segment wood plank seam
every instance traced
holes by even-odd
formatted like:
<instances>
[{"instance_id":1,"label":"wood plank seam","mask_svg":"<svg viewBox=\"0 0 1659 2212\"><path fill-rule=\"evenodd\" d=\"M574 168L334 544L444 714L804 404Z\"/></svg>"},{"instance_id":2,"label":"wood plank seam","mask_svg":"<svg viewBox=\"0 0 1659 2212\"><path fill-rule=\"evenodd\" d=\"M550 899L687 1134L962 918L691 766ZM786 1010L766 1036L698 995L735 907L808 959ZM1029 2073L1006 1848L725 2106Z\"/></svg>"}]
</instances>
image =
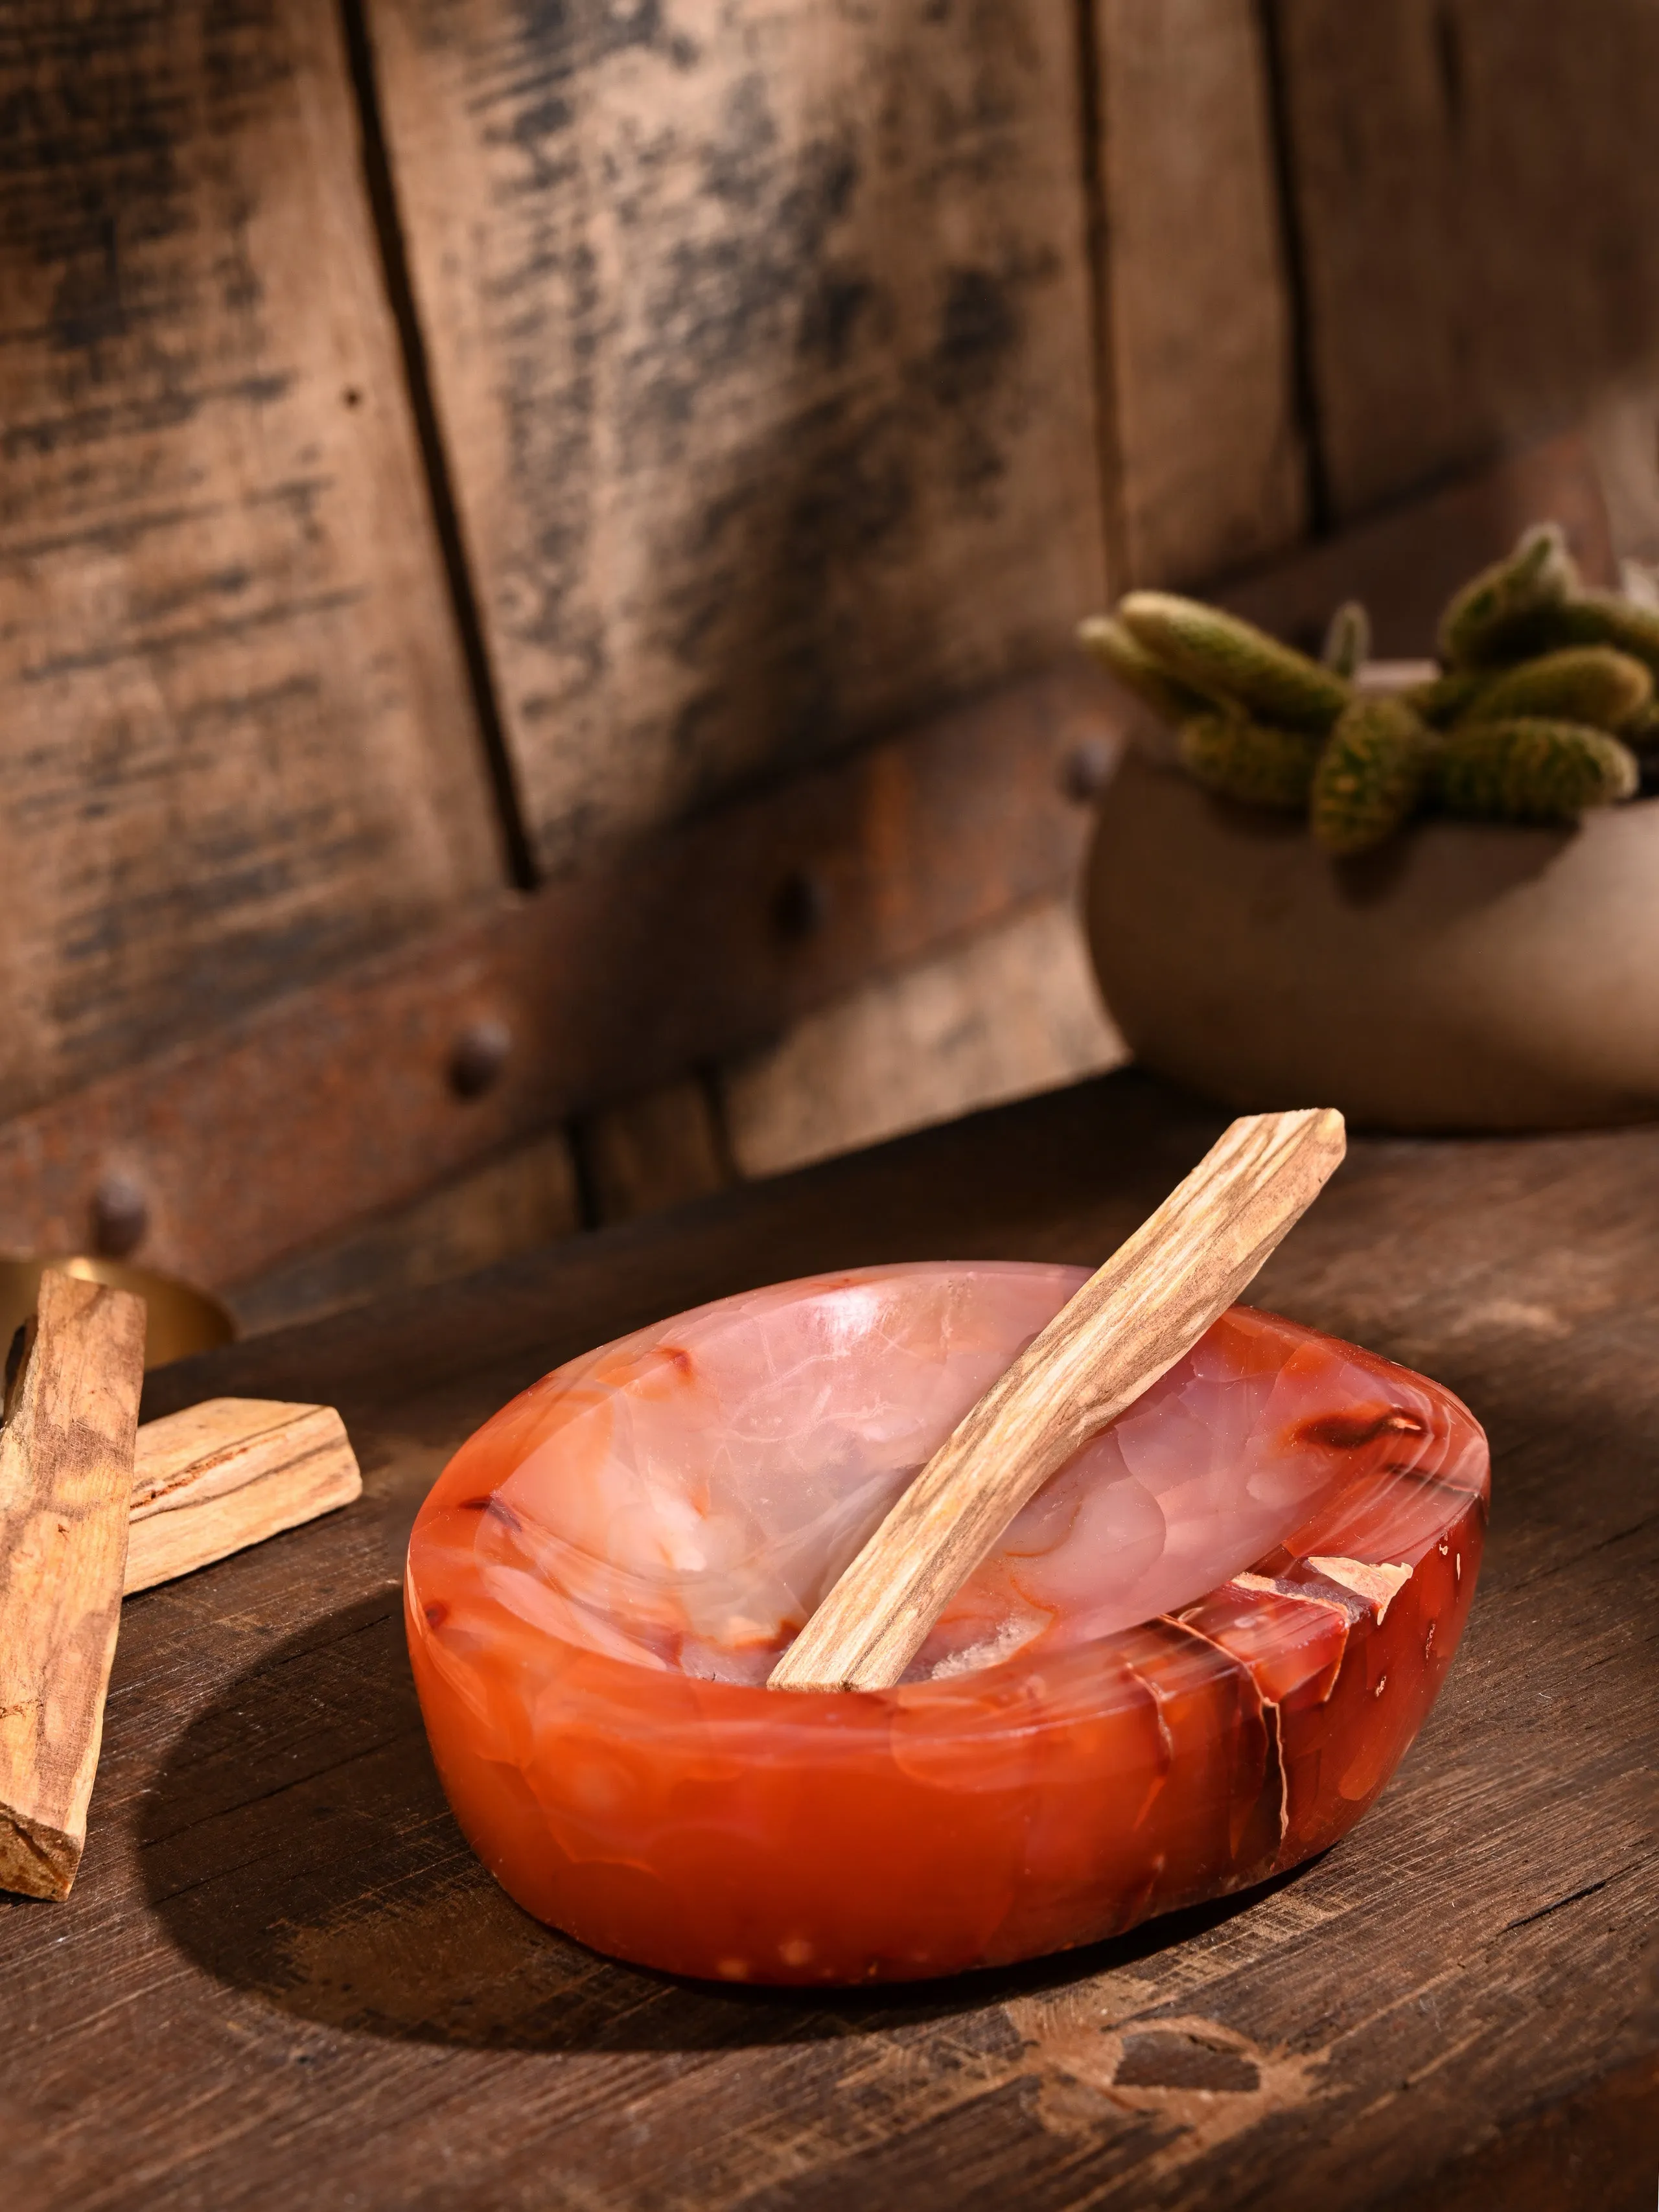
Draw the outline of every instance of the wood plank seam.
<instances>
[{"instance_id":1,"label":"wood plank seam","mask_svg":"<svg viewBox=\"0 0 1659 2212\"><path fill-rule=\"evenodd\" d=\"M1103 69L1097 0L1074 0L1080 178L1085 210L1085 247L1095 422L1094 465L1108 594L1123 589L1129 574L1112 295L1109 276L1110 236L1105 185L1105 119L1102 91Z\"/></svg>"},{"instance_id":2,"label":"wood plank seam","mask_svg":"<svg viewBox=\"0 0 1659 2212\"><path fill-rule=\"evenodd\" d=\"M519 781L506 737L499 692L455 494L451 464L434 404L426 343L414 297L396 182L387 149L370 30L362 0L338 0L348 67L357 111L364 180L387 298L396 330L428 499L493 795L507 878L520 890L533 890L541 876L530 839Z\"/></svg>"},{"instance_id":3,"label":"wood plank seam","mask_svg":"<svg viewBox=\"0 0 1659 2212\"><path fill-rule=\"evenodd\" d=\"M1297 191L1294 119L1282 23L1283 0L1256 0L1268 102L1274 193L1279 227L1290 316L1294 411L1302 444L1310 536L1319 540L1330 533L1334 512L1311 323L1312 308L1304 228Z\"/></svg>"}]
</instances>

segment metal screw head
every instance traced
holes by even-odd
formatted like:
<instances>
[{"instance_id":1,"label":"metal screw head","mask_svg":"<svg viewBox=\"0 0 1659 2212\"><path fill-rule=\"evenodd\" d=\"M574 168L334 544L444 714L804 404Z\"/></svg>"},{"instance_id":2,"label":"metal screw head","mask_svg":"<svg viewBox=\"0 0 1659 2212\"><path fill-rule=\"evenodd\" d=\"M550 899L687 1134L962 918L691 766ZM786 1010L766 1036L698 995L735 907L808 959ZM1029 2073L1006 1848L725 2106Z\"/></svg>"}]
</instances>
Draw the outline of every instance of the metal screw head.
<instances>
[{"instance_id":1,"label":"metal screw head","mask_svg":"<svg viewBox=\"0 0 1659 2212\"><path fill-rule=\"evenodd\" d=\"M1113 750L1102 740L1097 738L1082 740L1067 752L1060 769L1060 786L1065 795L1083 805L1097 797L1109 778L1114 759Z\"/></svg>"},{"instance_id":2,"label":"metal screw head","mask_svg":"<svg viewBox=\"0 0 1659 2212\"><path fill-rule=\"evenodd\" d=\"M501 1073L512 1049L512 1033L504 1021L488 1016L468 1023L457 1035L452 1048L448 1071L451 1086L459 1097L477 1097L492 1087Z\"/></svg>"},{"instance_id":3,"label":"metal screw head","mask_svg":"<svg viewBox=\"0 0 1659 2212\"><path fill-rule=\"evenodd\" d=\"M141 1190L125 1176L113 1173L103 1176L93 1193L89 1208L93 1248L97 1254L106 1258L124 1258L134 1251L145 1237L149 1225L148 1204Z\"/></svg>"},{"instance_id":4,"label":"metal screw head","mask_svg":"<svg viewBox=\"0 0 1659 2212\"><path fill-rule=\"evenodd\" d=\"M778 933L787 939L801 940L817 933L828 921L830 903L828 888L821 876L808 868L792 869L780 884L772 902L772 919Z\"/></svg>"}]
</instances>

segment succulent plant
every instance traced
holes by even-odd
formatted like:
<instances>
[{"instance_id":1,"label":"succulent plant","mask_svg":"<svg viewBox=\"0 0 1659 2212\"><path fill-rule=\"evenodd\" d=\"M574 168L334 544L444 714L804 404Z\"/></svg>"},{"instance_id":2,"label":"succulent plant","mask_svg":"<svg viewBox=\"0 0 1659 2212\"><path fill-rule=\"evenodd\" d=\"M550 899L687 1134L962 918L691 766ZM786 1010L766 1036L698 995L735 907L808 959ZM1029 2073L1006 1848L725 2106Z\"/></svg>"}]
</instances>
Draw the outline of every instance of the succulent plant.
<instances>
[{"instance_id":1,"label":"succulent plant","mask_svg":"<svg viewBox=\"0 0 1659 2212\"><path fill-rule=\"evenodd\" d=\"M1344 680L1352 682L1371 655L1371 627L1368 611L1360 602L1352 599L1337 607L1328 627L1321 654L1322 664Z\"/></svg>"},{"instance_id":2,"label":"succulent plant","mask_svg":"<svg viewBox=\"0 0 1659 2212\"><path fill-rule=\"evenodd\" d=\"M1596 729L1558 720L1522 719L1468 723L1449 735L1433 756L1434 782L1438 802L1448 813L1466 818L1522 823L1567 822L1586 809L1631 798L1638 790L1639 773L1636 758L1619 739Z\"/></svg>"},{"instance_id":3,"label":"succulent plant","mask_svg":"<svg viewBox=\"0 0 1659 2212\"><path fill-rule=\"evenodd\" d=\"M1370 622L1358 601L1335 610L1317 662L1231 613L1169 592L1132 592L1110 616L1081 624L1080 641L1178 732L1177 757L1197 781L1237 801L1307 816L1315 840L1333 856L1360 854L1383 843L1421 809L1499 823L1559 822L1659 787L1659 612L1614 594L1583 589L1559 525L1531 526L1509 556L1473 578L1449 603L1438 627L1442 667L1431 678L1391 696L1355 690L1370 647Z\"/></svg>"},{"instance_id":4,"label":"succulent plant","mask_svg":"<svg viewBox=\"0 0 1659 2212\"><path fill-rule=\"evenodd\" d=\"M1572 647L1607 647L1642 661L1654 673L1659 676L1659 611L1608 592L1583 591L1537 610L1518 632L1529 653L1544 653Z\"/></svg>"},{"instance_id":5,"label":"succulent plant","mask_svg":"<svg viewBox=\"0 0 1659 2212\"><path fill-rule=\"evenodd\" d=\"M1311 787L1310 824L1315 840L1333 856L1352 856L1370 850L1389 839L1413 813L1428 784L1437 740L1417 713L1401 697L1358 697L1345 710L1319 757Z\"/></svg>"},{"instance_id":6,"label":"succulent plant","mask_svg":"<svg viewBox=\"0 0 1659 2212\"><path fill-rule=\"evenodd\" d=\"M1412 686L1400 695L1431 728L1445 729L1471 712L1480 698L1493 680L1493 672L1486 670L1445 670L1431 678Z\"/></svg>"},{"instance_id":7,"label":"succulent plant","mask_svg":"<svg viewBox=\"0 0 1659 2212\"><path fill-rule=\"evenodd\" d=\"M1330 670L1238 617L1194 600L1164 592L1134 592L1120 602L1117 617L1142 648L1177 679L1220 704L1231 705L1275 726L1323 736L1329 731L1352 696L1352 687Z\"/></svg>"},{"instance_id":8,"label":"succulent plant","mask_svg":"<svg viewBox=\"0 0 1659 2212\"><path fill-rule=\"evenodd\" d=\"M1297 813L1305 811L1320 750L1318 741L1304 733L1282 730L1223 711L1188 718L1179 732L1179 756L1183 765L1197 781L1220 795L1250 805Z\"/></svg>"},{"instance_id":9,"label":"succulent plant","mask_svg":"<svg viewBox=\"0 0 1659 2212\"><path fill-rule=\"evenodd\" d=\"M1136 640L1119 620L1104 616L1090 617L1079 625L1078 640L1084 648L1165 721L1176 726L1191 717L1209 711L1212 702L1169 673Z\"/></svg>"},{"instance_id":10,"label":"succulent plant","mask_svg":"<svg viewBox=\"0 0 1659 2212\"><path fill-rule=\"evenodd\" d=\"M1527 530L1512 554L1476 575L1453 597L1442 617L1438 639L1442 660L1449 668L1492 666L1539 649L1532 641L1538 619L1545 610L1556 607L1577 588L1577 574L1559 525L1546 522Z\"/></svg>"},{"instance_id":11,"label":"succulent plant","mask_svg":"<svg viewBox=\"0 0 1659 2212\"><path fill-rule=\"evenodd\" d=\"M1533 719L1567 722L1619 733L1638 721L1654 702L1653 674L1644 662L1607 645L1562 648L1517 664L1483 684L1459 719L1459 722Z\"/></svg>"}]
</instances>

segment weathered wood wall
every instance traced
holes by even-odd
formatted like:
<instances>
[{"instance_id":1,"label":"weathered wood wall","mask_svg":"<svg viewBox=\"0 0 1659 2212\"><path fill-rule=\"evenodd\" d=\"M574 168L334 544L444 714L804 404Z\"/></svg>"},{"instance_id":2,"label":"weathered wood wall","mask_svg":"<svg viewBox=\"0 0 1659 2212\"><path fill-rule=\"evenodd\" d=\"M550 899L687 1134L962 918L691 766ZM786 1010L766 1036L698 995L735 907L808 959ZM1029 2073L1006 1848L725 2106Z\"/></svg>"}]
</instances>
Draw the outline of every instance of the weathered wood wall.
<instances>
[{"instance_id":1,"label":"weathered wood wall","mask_svg":"<svg viewBox=\"0 0 1659 2212\"><path fill-rule=\"evenodd\" d=\"M1629 381L1659 391L1659 173L1644 154L1659 97L1659 9L1634 0L1392 0L1357 9L1339 0L1276 1L1323 471L1334 512L1351 514L1512 441L1579 416Z\"/></svg>"},{"instance_id":2,"label":"weathered wood wall","mask_svg":"<svg viewBox=\"0 0 1659 2212\"><path fill-rule=\"evenodd\" d=\"M1255 0L1093 0L1098 123L1093 181L1102 219L1100 265L1120 582L1200 583L1290 544L1307 521L1306 459L1296 414L1291 306L1286 280L1267 71Z\"/></svg>"},{"instance_id":3,"label":"weathered wood wall","mask_svg":"<svg viewBox=\"0 0 1659 2212\"><path fill-rule=\"evenodd\" d=\"M0 1116L40 1110L168 1048L196 1048L249 1008L490 909L533 877L611 871L623 899L676 820L890 734L1055 659L1077 617L1131 580L1206 583L1573 421L1590 425L1622 553L1659 560L1659 234L1645 119L1659 109L1659 15L1647 0L883 0L830 10L801 0L20 0L0 25L0 716L8 914L0 969ZM774 1043L642 1091L601 1053L605 1089L557 1095L525 1162L520 1231L617 1214L1104 1063L1114 1053L1057 883L856 986ZM513 1165L489 1155L519 1108L445 1127L431 1157L450 1194L289 1268L314 1286L459 1264L511 1237ZM102 1091L81 1181L155 1166ZM342 1181L336 1230L407 1191L403 1158ZM46 1233L26 1182L0 1195L0 1241ZM905 936L878 920L855 934L879 963ZM55 1165L51 1233L77 1218ZM254 1126L225 1133L239 1160L269 1139ZM556 1133L575 1096L580 1162Z\"/></svg>"},{"instance_id":4,"label":"weathered wood wall","mask_svg":"<svg viewBox=\"0 0 1659 2212\"><path fill-rule=\"evenodd\" d=\"M3 750L3 960L0 962L0 1114L16 1114L479 897L499 879L498 839L405 399L403 372L356 155L356 122L335 11L328 0L183 0L146 7L20 0L0 15L0 738Z\"/></svg>"}]
</instances>

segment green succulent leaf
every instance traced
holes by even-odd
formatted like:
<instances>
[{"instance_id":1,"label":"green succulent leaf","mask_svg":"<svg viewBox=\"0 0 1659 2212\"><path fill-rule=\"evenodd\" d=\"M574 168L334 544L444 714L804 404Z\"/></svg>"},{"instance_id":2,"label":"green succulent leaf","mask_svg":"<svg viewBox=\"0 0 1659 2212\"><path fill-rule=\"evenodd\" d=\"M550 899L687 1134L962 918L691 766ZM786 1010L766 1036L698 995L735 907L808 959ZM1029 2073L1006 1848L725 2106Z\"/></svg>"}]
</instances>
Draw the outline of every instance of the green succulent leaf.
<instances>
[{"instance_id":1,"label":"green succulent leaf","mask_svg":"<svg viewBox=\"0 0 1659 2212\"><path fill-rule=\"evenodd\" d=\"M1211 699L1231 704L1275 727L1324 736L1352 696L1351 686L1328 669L1240 618L1197 601L1167 593L1139 591L1127 595L1118 605L1118 618L1140 647L1175 678Z\"/></svg>"},{"instance_id":2,"label":"green succulent leaf","mask_svg":"<svg viewBox=\"0 0 1659 2212\"><path fill-rule=\"evenodd\" d=\"M1304 732L1282 730L1234 714L1214 713L1192 718L1182 726L1179 742L1180 760L1194 779L1216 793L1252 805L1299 814L1305 810L1319 754L1318 742Z\"/></svg>"},{"instance_id":3,"label":"green succulent leaf","mask_svg":"<svg viewBox=\"0 0 1659 2212\"><path fill-rule=\"evenodd\" d=\"M1462 817L1494 821L1547 823L1571 821L1585 810L1634 796L1640 778L1637 761L1626 745L1604 732L1561 721L1516 720L1466 724L1445 739L1433 759L1437 794L1445 811Z\"/></svg>"},{"instance_id":4,"label":"green succulent leaf","mask_svg":"<svg viewBox=\"0 0 1659 2212\"><path fill-rule=\"evenodd\" d=\"M1321 656L1322 664L1337 676L1352 682L1371 655L1371 627L1367 609L1358 600L1349 600L1337 608L1328 626Z\"/></svg>"},{"instance_id":5,"label":"green succulent leaf","mask_svg":"<svg viewBox=\"0 0 1659 2212\"><path fill-rule=\"evenodd\" d=\"M1439 632L1441 659L1449 668L1466 668L1499 665L1541 648L1534 640L1536 623L1543 611L1559 606L1578 587L1577 574L1559 525L1546 522L1528 528L1510 556L1477 574L1454 596L1443 614Z\"/></svg>"},{"instance_id":6,"label":"green succulent leaf","mask_svg":"<svg viewBox=\"0 0 1659 2212\"><path fill-rule=\"evenodd\" d=\"M1537 610L1519 634L1525 635L1529 652L1542 653L1571 647L1607 647L1640 661L1654 674L1659 677L1659 612L1610 592L1586 591Z\"/></svg>"},{"instance_id":7,"label":"green succulent leaf","mask_svg":"<svg viewBox=\"0 0 1659 2212\"><path fill-rule=\"evenodd\" d=\"M1107 615L1088 617L1079 626L1078 638L1084 649L1164 720L1176 728L1193 715L1206 711L1212 702L1166 671L1119 621Z\"/></svg>"},{"instance_id":8,"label":"green succulent leaf","mask_svg":"<svg viewBox=\"0 0 1659 2212\"><path fill-rule=\"evenodd\" d=\"M1431 728L1444 729L1472 713L1494 678L1492 671L1460 669L1446 672L1428 681L1410 687L1400 696Z\"/></svg>"},{"instance_id":9,"label":"green succulent leaf","mask_svg":"<svg viewBox=\"0 0 1659 2212\"><path fill-rule=\"evenodd\" d=\"M1462 719L1470 721L1538 720L1563 721L1619 733L1638 721L1654 703L1653 673L1644 662L1608 645L1568 647L1518 664L1486 683L1468 706Z\"/></svg>"},{"instance_id":10,"label":"green succulent leaf","mask_svg":"<svg viewBox=\"0 0 1659 2212\"><path fill-rule=\"evenodd\" d=\"M1382 844L1400 830L1415 811L1428 786L1437 740L1419 716L1403 698L1379 696L1358 698L1343 713L1319 757L1310 792L1310 824L1315 841L1334 857L1357 855Z\"/></svg>"}]
</instances>

